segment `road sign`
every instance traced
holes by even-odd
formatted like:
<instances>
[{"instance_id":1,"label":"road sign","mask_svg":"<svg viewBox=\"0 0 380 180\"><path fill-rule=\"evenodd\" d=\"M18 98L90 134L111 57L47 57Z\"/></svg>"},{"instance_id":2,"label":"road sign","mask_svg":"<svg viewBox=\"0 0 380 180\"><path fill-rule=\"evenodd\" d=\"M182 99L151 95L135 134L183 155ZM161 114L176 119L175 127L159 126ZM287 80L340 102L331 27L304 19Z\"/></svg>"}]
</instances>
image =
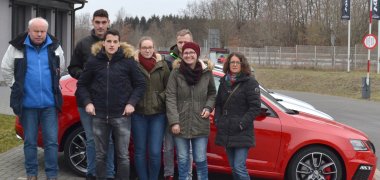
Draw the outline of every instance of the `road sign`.
<instances>
[{"instance_id":1,"label":"road sign","mask_svg":"<svg viewBox=\"0 0 380 180\"><path fill-rule=\"evenodd\" d=\"M375 35L371 34L367 34L363 39L362 42L365 48L370 49L372 49L376 47L377 43L377 37Z\"/></svg>"}]
</instances>

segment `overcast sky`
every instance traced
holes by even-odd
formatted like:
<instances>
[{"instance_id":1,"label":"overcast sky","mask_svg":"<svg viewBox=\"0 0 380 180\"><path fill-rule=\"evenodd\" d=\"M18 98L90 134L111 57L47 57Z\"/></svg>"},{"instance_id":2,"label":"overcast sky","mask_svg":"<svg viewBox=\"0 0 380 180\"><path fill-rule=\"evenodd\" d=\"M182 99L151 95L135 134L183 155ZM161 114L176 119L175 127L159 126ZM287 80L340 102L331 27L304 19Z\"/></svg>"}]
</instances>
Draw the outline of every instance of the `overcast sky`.
<instances>
[{"instance_id":1,"label":"overcast sky","mask_svg":"<svg viewBox=\"0 0 380 180\"><path fill-rule=\"evenodd\" d=\"M116 15L119 10L123 7L127 16L133 16L131 17L139 16L139 17L143 16L147 18L151 17L151 15L155 14L160 16L162 15L175 14L179 14L179 11L185 9L188 2L193 2L197 0L88 0L88 3L85 4L84 8L77 11L78 14L86 13L90 13L91 17L94 11L98 9L102 8L108 11L111 21L116 19Z\"/></svg>"}]
</instances>

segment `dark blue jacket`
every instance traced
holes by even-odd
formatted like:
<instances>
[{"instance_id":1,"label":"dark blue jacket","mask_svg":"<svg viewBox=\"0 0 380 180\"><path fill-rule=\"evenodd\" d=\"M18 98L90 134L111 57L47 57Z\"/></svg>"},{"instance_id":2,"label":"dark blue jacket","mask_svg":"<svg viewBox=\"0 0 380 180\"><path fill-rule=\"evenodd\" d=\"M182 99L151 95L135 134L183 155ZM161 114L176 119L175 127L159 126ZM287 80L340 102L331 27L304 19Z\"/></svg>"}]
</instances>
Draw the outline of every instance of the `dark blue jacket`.
<instances>
[{"instance_id":1,"label":"dark blue jacket","mask_svg":"<svg viewBox=\"0 0 380 180\"><path fill-rule=\"evenodd\" d=\"M145 79L142 73L139 69L136 62L133 58L134 49L126 43L122 43L118 51L113 55L111 60L109 60L102 45L102 41L92 46L92 54L85 65L84 71L81 74L77 83L77 90L75 94L77 98L77 101L85 106L91 103L95 106L96 117L101 118L115 118L122 117L126 104L129 104L135 107L138 102L144 95L146 86Z\"/></svg>"}]
</instances>

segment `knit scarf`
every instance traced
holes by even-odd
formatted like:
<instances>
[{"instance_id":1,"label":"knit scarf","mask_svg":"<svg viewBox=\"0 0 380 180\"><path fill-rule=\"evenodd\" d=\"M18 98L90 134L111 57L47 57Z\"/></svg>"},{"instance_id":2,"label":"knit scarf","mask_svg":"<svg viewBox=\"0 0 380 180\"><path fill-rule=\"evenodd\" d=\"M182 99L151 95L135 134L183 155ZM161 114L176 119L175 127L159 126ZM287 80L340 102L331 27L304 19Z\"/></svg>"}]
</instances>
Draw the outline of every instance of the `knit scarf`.
<instances>
[{"instance_id":1,"label":"knit scarf","mask_svg":"<svg viewBox=\"0 0 380 180\"><path fill-rule=\"evenodd\" d=\"M241 74L240 72L236 74L231 74L229 71L226 76L225 82L226 80L226 85L230 88L233 86L236 81L241 75Z\"/></svg>"},{"instance_id":2,"label":"knit scarf","mask_svg":"<svg viewBox=\"0 0 380 180\"><path fill-rule=\"evenodd\" d=\"M180 65L179 70L181 74L183 74L188 85L192 86L198 83L201 77L202 71L202 66L200 62L198 60L197 62L194 69L191 69L189 65L188 65L182 60L180 63Z\"/></svg>"},{"instance_id":3,"label":"knit scarf","mask_svg":"<svg viewBox=\"0 0 380 180\"><path fill-rule=\"evenodd\" d=\"M148 58L146 58L139 53L138 56L140 64L149 72L153 69L156 63L156 58L155 60L156 55L157 54L153 53L152 57Z\"/></svg>"}]
</instances>

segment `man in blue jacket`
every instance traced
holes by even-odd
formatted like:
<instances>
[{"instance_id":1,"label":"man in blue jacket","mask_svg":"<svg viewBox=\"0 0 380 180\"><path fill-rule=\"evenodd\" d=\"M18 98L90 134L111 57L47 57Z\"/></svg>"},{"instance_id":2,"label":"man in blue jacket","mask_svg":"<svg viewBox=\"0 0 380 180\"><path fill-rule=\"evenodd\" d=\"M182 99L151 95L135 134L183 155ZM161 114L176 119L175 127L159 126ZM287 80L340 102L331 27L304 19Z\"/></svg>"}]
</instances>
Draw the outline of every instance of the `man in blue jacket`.
<instances>
[{"instance_id":1,"label":"man in blue jacket","mask_svg":"<svg viewBox=\"0 0 380 180\"><path fill-rule=\"evenodd\" d=\"M51 35L47 33L48 27L48 22L41 17L37 17L30 20L28 24L28 31L12 40L3 58L1 66L4 79L8 86L11 86L11 90L10 105L14 112L20 119L24 132L24 145L25 167L28 180L36 180L38 171L37 146L38 128L41 127L44 147L45 172L48 179L56 179L58 174L58 124L57 111L61 110L62 102L62 95L59 86L59 80L65 65L64 60L63 51L57 39Z\"/></svg>"}]
</instances>

